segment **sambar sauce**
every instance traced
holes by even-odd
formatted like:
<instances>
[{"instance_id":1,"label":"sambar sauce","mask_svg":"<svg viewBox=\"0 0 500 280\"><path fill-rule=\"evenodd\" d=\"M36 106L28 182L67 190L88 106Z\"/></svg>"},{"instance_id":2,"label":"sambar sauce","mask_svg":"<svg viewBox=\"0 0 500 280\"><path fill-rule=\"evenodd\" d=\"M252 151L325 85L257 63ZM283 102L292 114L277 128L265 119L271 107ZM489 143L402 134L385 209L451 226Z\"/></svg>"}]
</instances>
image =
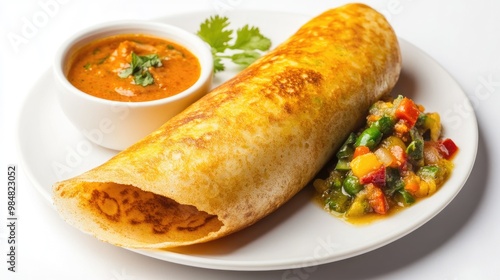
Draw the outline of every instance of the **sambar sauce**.
<instances>
[{"instance_id":1,"label":"sambar sauce","mask_svg":"<svg viewBox=\"0 0 500 280\"><path fill-rule=\"evenodd\" d=\"M75 87L88 94L104 99L129 102L135 102L155 100L175 95L187 89L197 81L200 75L201 67L197 57L181 45L156 37L138 34L125 34L105 38L94 41L78 50L73 56L69 66L68 79ZM147 68L153 78L153 82L145 86L135 83L132 75L122 78L119 74L131 65L132 54L139 56L157 55L161 62L161 66Z\"/></svg>"}]
</instances>

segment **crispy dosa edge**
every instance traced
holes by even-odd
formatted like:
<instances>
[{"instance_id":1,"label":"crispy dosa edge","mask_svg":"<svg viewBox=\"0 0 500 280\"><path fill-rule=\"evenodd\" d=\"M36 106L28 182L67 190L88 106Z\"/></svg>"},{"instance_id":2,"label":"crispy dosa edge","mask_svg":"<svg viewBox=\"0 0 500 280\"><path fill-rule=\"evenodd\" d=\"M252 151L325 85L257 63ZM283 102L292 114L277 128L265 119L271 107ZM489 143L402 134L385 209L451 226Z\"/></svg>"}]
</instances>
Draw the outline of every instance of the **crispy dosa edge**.
<instances>
[{"instance_id":1,"label":"crispy dosa edge","mask_svg":"<svg viewBox=\"0 0 500 280\"><path fill-rule=\"evenodd\" d=\"M164 145L165 137L174 137L188 132L182 131L186 124L203 123L211 118L201 113L206 105L222 108L231 99L237 100L234 89L252 79L260 72L265 71L263 65L274 63L273 59L289 56L314 55L314 53L300 53L305 41L317 39L332 31L343 44L344 53L363 51L363 46L370 42L358 35L371 28L379 34L369 34L371 43L390 53L380 53L380 57L373 57L375 62L380 62L384 65L362 61L371 69L365 70L382 74L376 77L353 77L356 82L367 78L371 88L361 88L374 93L360 92L360 97L339 96L338 103L355 109L357 105L365 109L378 98L390 91L397 81L401 66L401 60L397 39L392 29L382 15L362 4L350 4L326 12L310 21L285 43L286 47L279 47L229 81L213 91L162 127L157 131L102 165L79 176L54 185L54 202L62 217L69 223L84 231L93 234L99 239L121 246L140 248L164 248L208 241L221 237L248 226L275 210L293 196L311 179L341 143L345 135L334 133L338 129L350 133L364 111L346 124L335 124L329 133L339 136L328 143L321 143L318 147L296 148L296 157L301 158L300 162L312 166L306 170L292 163L273 170L272 174L260 171L273 166L255 166L252 172L235 174L242 175L241 182L258 184L252 187L265 189L256 195L249 189L240 188L237 194L225 194L221 191L211 194L204 184L211 185L210 176L200 182L200 192L182 193L183 185L177 191L170 188L158 189L157 174L161 168L156 169L158 158L166 155L159 153L159 144ZM279 98L269 91L269 97L287 100L292 91L311 92L321 90L329 76L295 66L292 61L291 66L285 68L270 86L276 88ZM280 105L285 114L291 115L303 109L298 98ZM313 140L326 136L301 126L312 124L306 122L299 124ZM280 157L294 158L285 152L272 151L274 159L281 163ZM192 138L188 144L196 147L205 145L202 138ZM332 65L327 71L334 72L342 68L345 61L341 61L340 65ZM282 177L304 171L304 175L299 178L288 179ZM258 186L259 182L280 182L270 186ZM361 65L354 61L349 63L364 73ZM178 178L161 180L167 186ZM352 112L344 112L336 117L346 118ZM266 178L249 178L256 172ZM252 204L258 204L261 199L266 205L255 208ZM292 126L287 137L294 137ZM280 115L267 116L269 121ZM255 132L250 129L247 133L251 136ZM224 141L232 141L228 135ZM340 97L348 98L345 103ZM325 27L334 30L326 32ZM166 177L176 177L175 173ZM326 45L332 48L339 46ZM230 112L219 109L224 113Z\"/></svg>"}]
</instances>

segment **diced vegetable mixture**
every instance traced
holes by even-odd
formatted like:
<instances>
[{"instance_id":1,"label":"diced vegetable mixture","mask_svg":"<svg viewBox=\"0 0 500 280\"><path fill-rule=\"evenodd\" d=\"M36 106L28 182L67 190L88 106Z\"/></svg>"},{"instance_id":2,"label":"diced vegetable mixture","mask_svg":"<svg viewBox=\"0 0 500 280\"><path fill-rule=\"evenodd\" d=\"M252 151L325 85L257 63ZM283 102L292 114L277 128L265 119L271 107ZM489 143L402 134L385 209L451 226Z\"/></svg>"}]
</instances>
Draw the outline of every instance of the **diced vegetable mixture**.
<instances>
[{"instance_id":1,"label":"diced vegetable mixture","mask_svg":"<svg viewBox=\"0 0 500 280\"><path fill-rule=\"evenodd\" d=\"M326 209L343 214L346 218L364 216L371 213L383 215L389 213L391 209L409 206L419 198L429 196L436 192L449 176L453 168L451 160L459 149L452 140L441 138L441 124L439 115L435 113L425 113L423 107L407 97L399 96L391 101L378 101L370 108L366 124L358 133L351 133L336 155L336 164L326 179L316 179L313 184L315 188L320 195Z\"/></svg>"}]
</instances>

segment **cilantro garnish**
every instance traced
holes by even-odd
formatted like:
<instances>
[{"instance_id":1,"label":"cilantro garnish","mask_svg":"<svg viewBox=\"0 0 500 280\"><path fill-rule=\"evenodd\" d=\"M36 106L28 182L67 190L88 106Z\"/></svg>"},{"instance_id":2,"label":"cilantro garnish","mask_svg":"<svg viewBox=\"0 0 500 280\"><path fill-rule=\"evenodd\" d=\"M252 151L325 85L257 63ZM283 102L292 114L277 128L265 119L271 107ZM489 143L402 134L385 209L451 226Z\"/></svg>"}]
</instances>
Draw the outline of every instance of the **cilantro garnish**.
<instances>
[{"instance_id":1,"label":"cilantro garnish","mask_svg":"<svg viewBox=\"0 0 500 280\"><path fill-rule=\"evenodd\" d=\"M261 56L260 51L267 51L271 45L271 40L260 33L259 27L250 27L248 24L236 31L236 38L233 44L230 43L234 30L227 29L229 22L229 18L216 15L205 20L200 26L200 28L197 32L197 35L210 45L214 61L214 72L224 71L225 67L222 59L230 59L234 63L245 67L251 64ZM230 50L229 54L225 51Z\"/></svg>"},{"instance_id":2,"label":"cilantro garnish","mask_svg":"<svg viewBox=\"0 0 500 280\"><path fill-rule=\"evenodd\" d=\"M162 66L161 60L159 58L157 54L153 54L141 56L137 56L133 51L131 54L132 60L129 67L122 70L118 74L120 78L126 78L132 75L134 79L134 83L139 85L146 86L154 83L154 80L149 70L150 67L158 67Z\"/></svg>"}]
</instances>

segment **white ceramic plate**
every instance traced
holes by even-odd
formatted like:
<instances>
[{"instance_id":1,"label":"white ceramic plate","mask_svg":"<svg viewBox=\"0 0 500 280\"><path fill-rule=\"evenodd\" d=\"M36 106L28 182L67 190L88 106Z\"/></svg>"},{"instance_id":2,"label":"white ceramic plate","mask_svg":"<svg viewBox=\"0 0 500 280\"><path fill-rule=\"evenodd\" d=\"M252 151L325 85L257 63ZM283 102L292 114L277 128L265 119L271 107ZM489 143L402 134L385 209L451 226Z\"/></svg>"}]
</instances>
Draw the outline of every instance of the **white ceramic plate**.
<instances>
[{"instance_id":1,"label":"white ceramic plate","mask_svg":"<svg viewBox=\"0 0 500 280\"><path fill-rule=\"evenodd\" d=\"M460 151L454 160L456 166L451 178L436 194L389 218L364 226L353 226L331 216L312 201L313 189L308 187L277 211L251 227L227 237L213 242L172 250L133 250L141 254L166 261L200 267L231 270L261 270L284 269L316 265L344 259L373 250L398 239L418 228L440 212L457 194L465 183L474 164L478 137L476 119L466 96L455 81L438 64L417 48L401 39L404 69L395 91L409 96L426 107L427 111L438 111L442 116L445 136L453 139L460 146ZM33 184L43 197L51 202L51 187L54 182L79 174L109 159L115 152L91 144L68 122L58 106L54 93L52 74L49 70L38 81L26 100L19 119L19 143L23 166ZM247 23L259 27L263 33L270 37L275 45L288 37L310 17L284 13L248 11L233 11L223 14L229 17L234 27L240 27ZM158 21L174 24L196 33L200 23L212 13L201 12L160 19ZM216 83L220 83L236 73L238 69L229 67L228 71L217 75Z\"/></svg>"}]
</instances>

